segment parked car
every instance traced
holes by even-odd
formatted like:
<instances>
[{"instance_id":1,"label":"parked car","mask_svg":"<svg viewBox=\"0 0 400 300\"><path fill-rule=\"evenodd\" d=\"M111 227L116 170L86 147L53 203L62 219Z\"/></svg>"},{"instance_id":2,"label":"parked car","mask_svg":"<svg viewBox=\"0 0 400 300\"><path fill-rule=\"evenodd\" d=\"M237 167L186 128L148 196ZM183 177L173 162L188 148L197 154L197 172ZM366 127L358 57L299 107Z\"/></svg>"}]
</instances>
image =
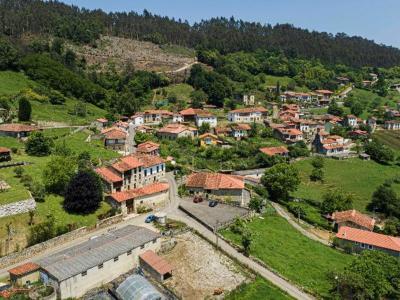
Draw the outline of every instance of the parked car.
<instances>
[{"instance_id":1,"label":"parked car","mask_svg":"<svg viewBox=\"0 0 400 300\"><path fill-rule=\"evenodd\" d=\"M155 215L151 214L152 215L147 216L145 220L145 223L150 223L156 220L156 219Z\"/></svg>"},{"instance_id":2,"label":"parked car","mask_svg":"<svg viewBox=\"0 0 400 300\"><path fill-rule=\"evenodd\" d=\"M196 203L198 203L203 202L203 198L200 196L196 196L193 198L193 202Z\"/></svg>"},{"instance_id":3,"label":"parked car","mask_svg":"<svg viewBox=\"0 0 400 300\"><path fill-rule=\"evenodd\" d=\"M209 201L209 207L214 207L218 205L218 202L216 201Z\"/></svg>"}]
</instances>

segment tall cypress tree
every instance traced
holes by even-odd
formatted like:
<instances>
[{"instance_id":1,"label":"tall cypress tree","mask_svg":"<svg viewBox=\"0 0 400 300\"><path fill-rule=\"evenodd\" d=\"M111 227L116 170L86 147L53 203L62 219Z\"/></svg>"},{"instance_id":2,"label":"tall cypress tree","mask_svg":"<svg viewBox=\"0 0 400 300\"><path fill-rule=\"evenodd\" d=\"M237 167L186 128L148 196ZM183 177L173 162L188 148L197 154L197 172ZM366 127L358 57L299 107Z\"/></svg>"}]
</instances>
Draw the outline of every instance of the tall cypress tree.
<instances>
[{"instance_id":1,"label":"tall cypress tree","mask_svg":"<svg viewBox=\"0 0 400 300\"><path fill-rule=\"evenodd\" d=\"M19 121L28 121L31 119L31 115L32 109L30 102L25 98L23 97L19 99L19 104L18 117Z\"/></svg>"}]
</instances>

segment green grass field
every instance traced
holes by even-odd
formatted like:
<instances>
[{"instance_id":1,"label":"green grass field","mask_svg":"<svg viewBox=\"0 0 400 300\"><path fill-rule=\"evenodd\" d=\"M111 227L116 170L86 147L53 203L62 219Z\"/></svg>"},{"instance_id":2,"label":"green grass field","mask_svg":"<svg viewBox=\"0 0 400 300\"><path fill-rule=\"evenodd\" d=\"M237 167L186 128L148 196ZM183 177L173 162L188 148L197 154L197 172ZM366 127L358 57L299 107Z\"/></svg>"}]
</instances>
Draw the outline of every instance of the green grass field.
<instances>
[{"instance_id":1,"label":"green grass field","mask_svg":"<svg viewBox=\"0 0 400 300\"><path fill-rule=\"evenodd\" d=\"M382 130L380 131L376 131L373 135L373 137L394 150L399 154L400 154L400 132L398 131Z\"/></svg>"},{"instance_id":2,"label":"green grass field","mask_svg":"<svg viewBox=\"0 0 400 300\"><path fill-rule=\"evenodd\" d=\"M161 89L157 89L154 91L158 93L157 94L155 100L163 100L167 99L169 94L170 95L176 95L178 99L182 99L183 100L187 103L188 102L190 102L190 95L193 90L194 90L193 87L187 84L183 83L179 84L173 84L163 88L166 92L167 96L162 96L160 93ZM175 104L170 104L173 105Z\"/></svg>"},{"instance_id":3,"label":"green grass field","mask_svg":"<svg viewBox=\"0 0 400 300\"><path fill-rule=\"evenodd\" d=\"M324 298L329 296L329 290L333 287L328 276L333 272L341 270L351 261L351 256L338 251L317 242L309 239L298 232L284 219L273 212L269 212L263 215L264 219L255 218L247 224L248 229L252 232L253 238L251 249L251 255L259 258L270 267L278 272L291 281L311 292L319 296ZM234 234L229 229L221 231L224 236L239 245L241 240L240 235ZM249 288L250 292L253 290L254 296L259 292ZM267 298L254 298L257 299L269 299Z\"/></svg>"},{"instance_id":4,"label":"green grass field","mask_svg":"<svg viewBox=\"0 0 400 300\"><path fill-rule=\"evenodd\" d=\"M34 81L29 80L27 76L26 77L23 73L19 73L10 71L1 71L0 74L0 96L3 95L12 95L18 93L22 90L30 87L35 85Z\"/></svg>"},{"instance_id":5,"label":"green grass field","mask_svg":"<svg viewBox=\"0 0 400 300\"><path fill-rule=\"evenodd\" d=\"M106 203L102 203L101 207L94 213L85 216L66 213L62 207L63 197L55 195L47 195L44 203L37 203L37 208L34 219L36 223L44 221L47 215L51 214L55 217L57 225L63 226L74 223L77 227L95 224L98 216L109 210L110 206ZM89 134L89 131L78 132L72 135L64 136L69 133L70 129L52 129L43 131L45 135L55 137L62 136L55 140L55 144L64 142L71 150L77 154L83 151L88 151L95 160L108 160L119 156L119 154L110 150L104 149L99 141L85 142ZM37 157L29 156L24 153L24 144L15 139L7 137L0 137L0 144L9 147L16 147L18 150L17 154L12 154L12 161L25 161L32 164L24 166L24 173L30 175L36 181L41 181L44 168L50 160L52 156L42 157ZM0 170L0 179L4 179L11 186L10 190L0 193L0 205L26 199L30 196L26 187L21 184L19 179L15 177L14 168L8 168ZM11 223L15 234L13 242L21 247L25 246L26 242L26 237L29 232L29 214L22 214L0 219L0 239L3 240L6 236L6 224Z\"/></svg>"},{"instance_id":6,"label":"green grass field","mask_svg":"<svg viewBox=\"0 0 400 300\"><path fill-rule=\"evenodd\" d=\"M32 109L32 121L38 121L57 122L72 125L85 125L90 124L94 120L98 118L104 117L106 115L106 111L92 104L87 103L86 105L87 113L85 117L81 117L74 114L74 109L79 100L67 98L66 102L62 105L53 105L49 103L43 103L36 101L31 101Z\"/></svg>"},{"instance_id":7,"label":"green grass field","mask_svg":"<svg viewBox=\"0 0 400 300\"><path fill-rule=\"evenodd\" d=\"M321 201L325 192L333 188L340 188L347 192L355 194L355 208L362 211L366 211L366 205L370 202L372 194L378 186L386 180L394 177L399 174L399 167L395 166L387 166L379 164L373 161L363 161L357 158L344 160L325 159L325 164L324 168L325 176L325 182L323 183L310 181L309 177L312 170L311 159L299 161L294 164L300 172L301 180L301 184L298 189L293 195L296 197ZM400 193L400 185L395 185L396 190Z\"/></svg>"},{"instance_id":8,"label":"green grass field","mask_svg":"<svg viewBox=\"0 0 400 300\"><path fill-rule=\"evenodd\" d=\"M268 299L279 300L283 300L294 299L286 294L278 288L273 285L269 282L258 276L254 281L240 285L240 286L225 296L224 300L263 300Z\"/></svg>"}]
</instances>

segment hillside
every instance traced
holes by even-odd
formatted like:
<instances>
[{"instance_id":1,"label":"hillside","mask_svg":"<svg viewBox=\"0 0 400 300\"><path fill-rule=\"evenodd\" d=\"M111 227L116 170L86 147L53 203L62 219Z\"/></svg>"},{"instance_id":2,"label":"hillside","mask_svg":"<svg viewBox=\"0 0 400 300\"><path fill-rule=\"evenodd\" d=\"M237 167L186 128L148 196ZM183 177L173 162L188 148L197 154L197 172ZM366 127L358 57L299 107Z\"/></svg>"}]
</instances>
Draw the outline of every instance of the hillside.
<instances>
[{"instance_id":1,"label":"hillside","mask_svg":"<svg viewBox=\"0 0 400 300\"><path fill-rule=\"evenodd\" d=\"M80 57L84 57L89 67L91 66L95 67L97 71L103 69L109 64L114 64L119 70L128 64L132 64L135 69L159 72L176 70L195 61L195 51L181 47L174 47L170 46L161 47L150 42L141 41L110 36L101 36L95 43L95 48L91 45L78 45L70 43L66 46L71 49Z\"/></svg>"},{"instance_id":2,"label":"hillside","mask_svg":"<svg viewBox=\"0 0 400 300\"><path fill-rule=\"evenodd\" d=\"M49 34L70 40L76 43L91 44L103 34L141 40L150 41L162 45L168 44L179 45L192 48L215 49L224 53L230 53L240 51L254 51L260 49L271 51L282 51L286 56L313 59L318 59L327 64L343 64L353 67L371 66L380 67L392 67L400 64L400 49L379 44L361 37L351 36L341 33L334 35L324 32L319 32L298 28L290 24L265 25L260 23L244 21L232 18L214 18L190 25L188 22L151 14L146 10L141 14L134 12L117 12L107 13L98 9L93 11L64 4L56 1L22 0L6 0L0 2L0 32L13 38L18 38L27 33L44 34ZM31 17L34 10L35 18Z\"/></svg>"}]
</instances>

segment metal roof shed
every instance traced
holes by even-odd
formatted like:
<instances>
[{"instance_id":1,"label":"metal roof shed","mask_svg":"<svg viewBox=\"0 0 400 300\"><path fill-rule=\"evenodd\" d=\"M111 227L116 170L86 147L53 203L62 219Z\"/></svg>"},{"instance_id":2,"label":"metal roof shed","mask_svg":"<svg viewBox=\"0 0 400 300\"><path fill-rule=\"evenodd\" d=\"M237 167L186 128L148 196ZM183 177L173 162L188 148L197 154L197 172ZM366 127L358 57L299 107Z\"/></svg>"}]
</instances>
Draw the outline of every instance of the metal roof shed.
<instances>
[{"instance_id":1,"label":"metal roof shed","mask_svg":"<svg viewBox=\"0 0 400 300\"><path fill-rule=\"evenodd\" d=\"M122 300L164 300L165 298L142 276L136 274L130 276L123 282L119 286L116 290L117 297Z\"/></svg>"}]
</instances>

